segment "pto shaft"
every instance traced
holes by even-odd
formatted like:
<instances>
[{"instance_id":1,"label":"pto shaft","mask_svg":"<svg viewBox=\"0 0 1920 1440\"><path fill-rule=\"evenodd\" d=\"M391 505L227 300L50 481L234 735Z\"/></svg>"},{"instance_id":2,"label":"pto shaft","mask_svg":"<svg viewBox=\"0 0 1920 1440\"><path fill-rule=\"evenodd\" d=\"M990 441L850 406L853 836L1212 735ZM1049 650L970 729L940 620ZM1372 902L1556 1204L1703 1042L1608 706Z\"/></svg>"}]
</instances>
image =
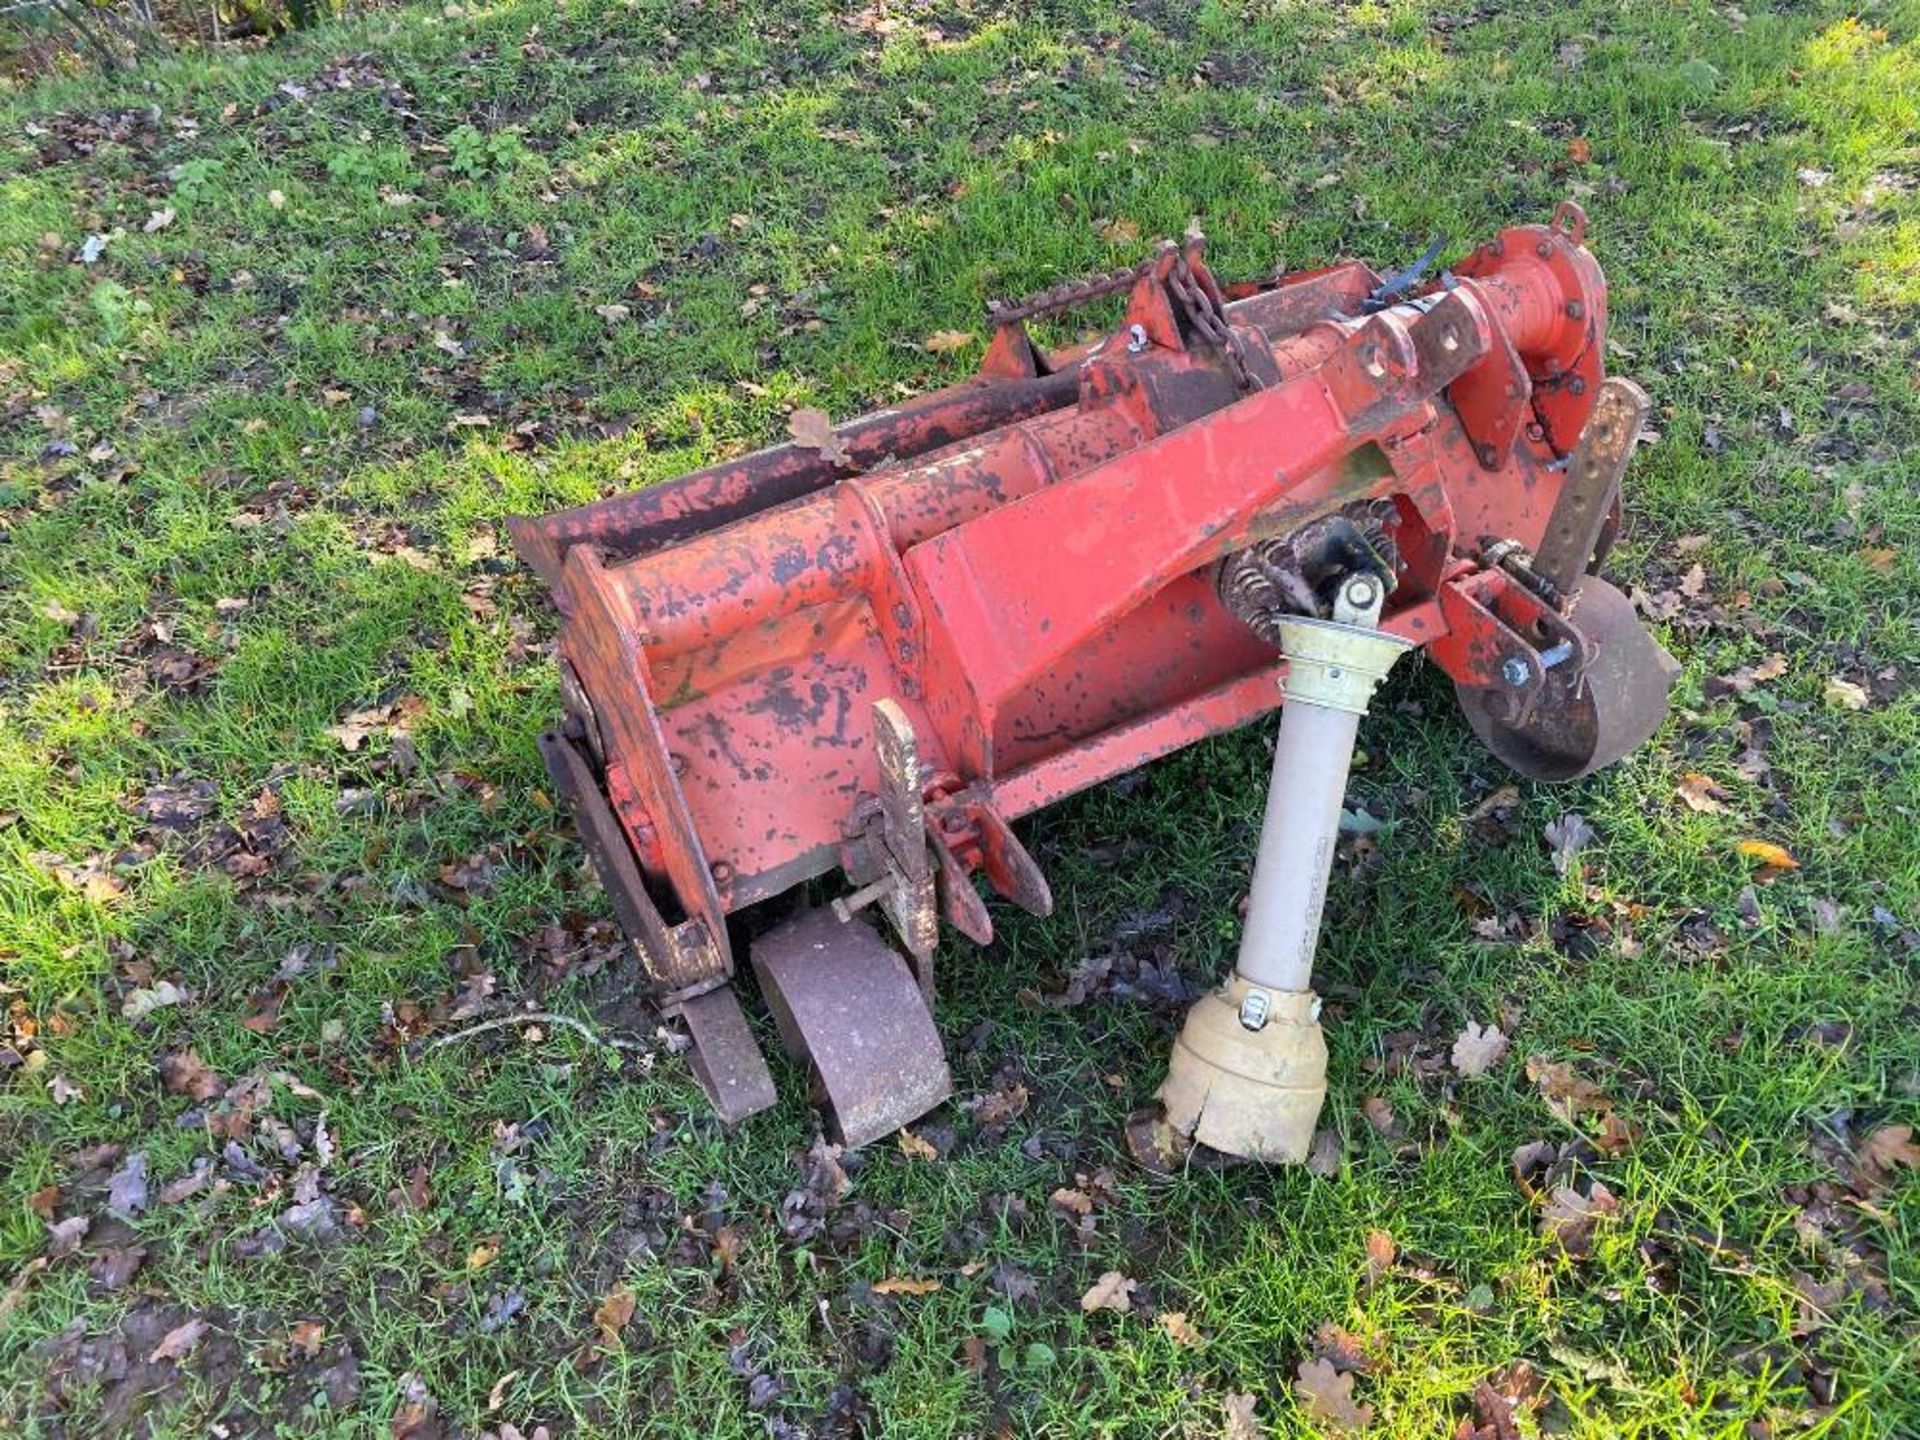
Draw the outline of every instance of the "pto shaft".
<instances>
[{"instance_id":1,"label":"pto shaft","mask_svg":"<svg viewBox=\"0 0 1920 1440\"><path fill-rule=\"evenodd\" d=\"M1172 1126L1217 1150L1267 1162L1297 1163L1306 1157L1325 1092L1326 1048L1318 1023L1319 1001L1311 989L1312 966L1359 721L1376 686L1411 642L1376 629L1385 589L1377 576L1358 573L1343 584L1332 621L1291 617L1278 622L1290 670L1243 935L1235 969L1224 985L1197 1001L1177 1041L1161 1093Z\"/></svg>"}]
</instances>

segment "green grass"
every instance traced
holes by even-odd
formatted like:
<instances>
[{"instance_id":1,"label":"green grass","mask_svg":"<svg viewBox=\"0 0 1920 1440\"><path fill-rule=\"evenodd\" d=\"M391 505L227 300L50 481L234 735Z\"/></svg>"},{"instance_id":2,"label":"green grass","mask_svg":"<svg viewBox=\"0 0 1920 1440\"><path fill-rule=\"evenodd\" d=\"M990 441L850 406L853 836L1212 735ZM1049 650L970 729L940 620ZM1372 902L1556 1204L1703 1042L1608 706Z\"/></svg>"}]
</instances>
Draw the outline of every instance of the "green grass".
<instances>
[{"instance_id":1,"label":"green grass","mask_svg":"<svg viewBox=\"0 0 1920 1440\"><path fill-rule=\"evenodd\" d=\"M1449 1435L1481 1379L1525 1360L1551 1397L1527 1424L1570 1436L1914 1435L1920 1186L1848 1191L1849 1153L1881 1126L1920 1120L1917 589L1920 476L1920 13L1913 4L1292 4L623 5L577 0L387 13L261 51L0 95L0 980L20 1069L0 1078L0 1278L21 1277L0 1332L0 1434L88 1434L120 1425L47 1338L210 1317L213 1335L144 1405L154 1433L386 1433L413 1374L452 1426L583 1433L811 1433L1218 1435L1226 1394L1251 1393L1271 1434L1314 1433L1290 1381L1322 1322L1372 1338L1383 1360L1355 1386L1383 1435ZM778 437L795 403L845 415L963 375L975 356L921 351L933 331L976 328L981 301L1138 258L1107 220L1170 235L1199 218L1228 276L1357 255L1390 266L1442 229L1462 244L1581 196L1612 288L1613 364L1653 393L1660 440L1635 463L1617 577L1661 597L1697 562L1706 584L1662 629L1687 670L1658 743L1576 788L1522 786L1506 839L1471 813L1504 775L1472 742L1434 671L1408 671L1367 725L1352 797L1390 825L1337 868L1319 981L1330 1002L1338 1176L1234 1170L1156 1179L1129 1160L1120 1127L1158 1083L1173 1014L1124 996L1035 1008L1085 956L1142 955L1209 977L1226 964L1263 791L1269 727L1206 744L1025 824L1060 903L1048 922L998 911L994 947L943 951L942 1022L966 1097L1023 1077L1032 1104L1001 1132L953 1108L944 1160L873 1146L825 1233L796 1241L778 1223L813 1130L797 1102L723 1134L666 1046L619 1069L572 1034L424 1050L474 976L585 1018L600 977L545 974L543 931L605 951L604 906L550 800L532 741L556 709L544 597L506 558L498 520L662 478ZM324 1112L338 1237L253 1254L298 1171L257 1123L248 1146L269 1178L202 1192L32 1271L49 1242L28 1197L57 1183L56 1215L103 1213L77 1153L105 1141L147 1153L155 1190L218 1149L154 1066L189 1047L222 1077L288 1072L267 1107L312 1164ZM1570 1138L1523 1073L1530 1055L1573 1061L1640 1130L1635 1144L1582 1162L1620 1201L1583 1261L1558 1257L1508 1168L1516 1146ZM1472 1083L1390 1063L1505 1013L1514 1055ZM410 755L381 736L348 754L326 728L409 695L424 700ZM154 785L203 782L213 812L170 835L137 808ZM1538 834L1571 808L1601 837L1561 878ZM1082 1238L1047 1197L1106 1166L1115 1176ZM1078 1296L1108 1268L1142 1282L1136 1313L1082 1315ZM1801 867L1752 890L1741 838L1784 844ZM89 1259L138 1239L146 1266L117 1291L90 1279ZM616 1347L595 1346L594 1307L623 1284L638 1304ZM242 1027L295 947L313 947L268 1027ZM315 1398L342 1345L358 1363L358 1399L338 1413ZM129 1021L125 997L159 978L193 998ZM1786 671L1740 695L1710 682L1779 652ZM441 871L492 846L492 887L461 891ZM1795 1280L1849 1284L1809 1332ZM1725 811L1695 814L1676 789L1693 772L1723 786ZM90 896L50 875L47 853L110 878ZM1391 1234L1400 1259L1369 1286L1365 1236ZM937 1294L873 1295L886 1275L939 1278ZM1178 1346L1152 1312L1183 1311L1206 1340ZM1359 1106L1388 1100L1404 1136L1375 1135ZM303 1319L329 1332L311 1360L288 1346ZM1866 687L1865 710L1827 703L1831 679ZM748 1410L754 1372L784 1381L762 1414ZM1011 1301L992 1282L1004 1262L1037 1289ZM65 1365L65 1418L43 1397Z\"/></svg>"}]
</instances>

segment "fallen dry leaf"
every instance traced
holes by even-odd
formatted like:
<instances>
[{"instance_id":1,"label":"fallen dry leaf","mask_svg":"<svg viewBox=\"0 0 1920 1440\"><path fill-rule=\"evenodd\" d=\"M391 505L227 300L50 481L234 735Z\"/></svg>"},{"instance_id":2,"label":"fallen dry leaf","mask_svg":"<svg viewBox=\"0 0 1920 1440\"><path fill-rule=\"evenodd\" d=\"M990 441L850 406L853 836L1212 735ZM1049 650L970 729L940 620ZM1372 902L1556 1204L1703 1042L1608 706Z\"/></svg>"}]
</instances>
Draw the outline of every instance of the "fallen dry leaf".
<instances>
[{"instance_id":1,"label":"fallen dry leaf","mask_svg":"<svg viewBox=\"0 0 1920 1440\"><path fill-rule=\"evenodd\" d=\"M324 728L323 732L334 739L349 753L357 753L369 737L378 734L393 736L409 732L412 722L425 712L425 702L410 694L391 704L376 706L351 713L338 725ZM430 560L426 565L414 568L433 569ZM409 547L399 547L404 552Z\"/></svg>"},{"instance_id":2,"label":"fallen dry leaf","mask_svg":"<svg viewBox=\"0 0 1920 1440\"><path fill-rule=\"evenodd\" d=\"M132 1020L139 1020L160 1009L188 1003L193 999L191 992L166 980L159 980L152 987L132 989L123 999L121 1009L122 1017Z\"/></svg>"},{"instance_id":3,"label":"fallen dry leaf","mask_svg":"<svg viewBox=\"0 0 1920 1440\"><path fill-rule=\"evenodd\" d=\"M1558 1186L1552 1192L1540 1218L1540 1235L1554 1243L1570 1258L1583 1258L1590 1250L1593 1233L1599 1220L1617 1213L1620 1204L1602 1183L1594 1181L1585 1197L1570 1186Z\"/></svg>"},{"instance_id":4,"label":"fallen dry leaf","mask_svg":"<svg viewBox=\"0 0 1920 1440\"><path fill-rule=\"evenodd\" d=\"M1570 1125L1576 1125L1581 1112L1604 1114L1612 1110L1612 1101L1599 1086L1577 1074L1569 1062L1549 1062L1544 1056L1529 1056L1526 1065L1527 1075L1555 1115Z\"/></svg>"},{"instance_id":5,"label":"fallen dry leaf","mask_svg":"<svg viewBox=\"0 0 1920 1440\"><path fill-rule=\"evenodd\" d=\"M1912 1125L1900 1124L1880 1127L1863 1142L1858 1153L1858 1158L1874 1171L1890 1172L1897 1167L1913 1168L1920 1167L1920 1145L1915 1145Z\"/></svg>"},{"instance_id":6,"label":"fallen dry leaf","mask_svg":"<svg viewBox=\"0 0 1920 1440\"><path fill-rule=\"evenodd\" d=\"M390 1440L443 1440L444 1428L439 1416L439 1404L418 1374L410 1372L401 1377L399 1384L400 1402L389 1422Z\"/></svg>"},{"instance_id":7,"label":"fallen dry leaf","mask_svg":"<svg viewBox=\"0 0 1920 1440\"><path fill-rule=\"evenodd\" d=\"M1454 1069L1464 1078L1475 1078L1485 1074L1504 1059L1508 1052L1510 1041L1497 1025L1481 1026L1478 1022L1469 1020L1452 1047L1451 1058Z\"/></svg>"},{"instance_id":8,"label":"fallen dry leaf","mask_svg":"<svg viewBox=\"0 0 1920 1440\"><path fill-rule=\"evenodd\" d=\"M191 1352L207 1328L207 1322L196 1317L169 1331L147 1357L147 1363L178 1362Z\"/></svg>"},{"instance_id":9,"label":"fallen dry leaf","mask_svg":"<svg viewBox=\"0 0 1920 1440\"><path fill-rule=\"evenodd\" d=\"M1323 1127L1316 1132L1304 1167L1311 1173L1324 1178L1330 1178L1339 1174L1344 1152L1343 1144L1339 1133L1331 1127Z\"/></svg>"},{"instance_id":10,"label":"fallen dry leaf","mask_svg":"<svg viewBox=\"0 0 1920 1440\"><path fill-rule=\"evenodd\" d=\"M1643 1127L1615 1112L1609 1112L1602 1118L1600 1134L1593 1138L1593 1143L1604 1155L1617 1156L1625 1153L1638 1143L1644 1133Z\"/></svg>"},{"instance_id":11,"label":"fallen dry leaf","mask_svg":"<svg viewBox=\"0 0 1920 1440\"><path fill-rule=\"evenodd\" d=\"M1557 873L1566 874L1574 858L1598 838L1597 833L1583 816L1577 812L1569 812L1558 817L1543 827L1542 835L1549 845L1553 862Z\"/></svg>"},{"instance_id":12,"label":"fallen dry leaf","mask_svg":"<svg viewBox=\"0 0 1920 1440\"><path fill-rule=\"evenodd\" d=\"M871 1286L873 1293L887 1295L910 1295L917 1296L935 1293L942 1289L942 1283L939 1279L911 1277L895 1277L889 1276Z\"/></svg>"},{"instance_id":13,"label":"fallen dry leaf","mask_svg":"<svg viewBox=\"0 0 1920 1440\"><path fill-rule=\"evenodd\" d=\"M938 1152L934 1146L909 1128L903 1127L897 1134L897 1142L902 1153L910 1157L928 1161L938 1160Z\"/></svg>"},{"instance_id":14,"label":"fallen dry leaf","mask_svg":"<svg viewBox=\"0 0 1920 1440\"><path fill-rule=\"evenodd\" d=\"M24 1300L32 1284L34 1277L46 1268L50 1262L46 1256L38 1256L27 1262L10 1280L5 1291L0 1294L0 1327L4 1327L12 1314Z\"/></svg>"},{"instance_id":15,"label":"fallen dry leaf","mask_svg":"<svg viewBox=\"0 0 1920 1440\"><path fill-rule=\"evenodd\" d=\"M1377 1230L1368 1232L1365 1241L1367 1264L1365 1283L1370 1287L1378 1282L1394 1264L1397 1258L1397 1244L1387 1232Z\"/></svg>"},{"instance_id":16,"label":"fallen dry leaf","mask_svg":"<svg viewBox=\"0 0 1920 1440\"><path fill-rule=\"evenodd\" d=\"M1177 1172L1192 1148L1192 1140L1178 1133L1167 1121L1161 1106L1155 1106L1131 1113L1126 1123L1125 1136L1130 1154L1143 1168L1154 1174L1169 1175Z\"/></svg>"},{"instance_id":17,"label":"fallen dry leaf","mask_svg":"<svg viewBox=\"0 0 1920 1440\"><path fill-rule=\"evenodd\" d=\"M593 1322L607 1345L612 1345L620 1331L631 1321L636 1309L636 1297L630 1288L623 1286L607 1294L598 1305L593 1316Z\"/></svg>"},{"instance_id":18,"label":"fallen dry leaf","mask_svg":"<svg viewBox=\"0 0 1920 1440\"><path fill-rule=\"evenodd\" d=\"M1030 1092L1023 1082L1015 1082L990 1093L968 1104L981 1126L1002 1125L1018 1117L1026 1111L1030 1102Z\"/></svg>"},{"instance_id":19,"label":"fallen dry leaf","mask_svg":"<svg viewBox=\"0 0 1920 1440\"><path fill-rule=\"evenodd\" d=\"M1743 839L1736 843L1736 852L1766 866L1781 870L1799 869L1799 861L1785 848L1772 842L1758 839Z\"/></svg>"},{"instance_id":20,"label":"fallen dry leaf","mask_svg":"<svg viewBox=\"0 0 1920 1440\"><path fill-rule=\"evenodd\" d=\"M1368 1096L1363 1100L1362 1109L1367 1120L1381 1136L1389 1139L1397 1137L1400 1132L1400 1126L1391 1103L1381 1096Z\"/></svg>"},{"instance_id":21,"label":"fallen dry leaf","mask_svg":"<svg viewBox=\"0 0 1920 1440\"><path fill-rule=\"evenodd\" d=\"M48 1226L48 1258L63 1258L76 1252L91 1227L91 1221L85 1215L76 1215Z\"/></svg>"},{"instance_id":22,"label":"fallen dry leaf","mask_svg":"<svg viewBox=\"0 0 1920 1440\"><path fill-rule=\"evenodd\" d=\"M107 904L122 897L126 890L126 883L112 871L108 857L95 856L76 863L59 853L40 851L28 856L30 863L64 887L96 903Z\"/></svg>"},{"instance_id":23,"label":"fallen dry leaf","mask_svg":"<svg viewBox=\"0 0 1920 1440\"><path fill-rule=\"evenodd\" d=\"M1225 1440L1267 1440L1268 1432L1258 1417L1256 1397L1249 1393L1231 1393L1221 1397L1226 1419Z\"/></svg>"},{"instance_id":24,"label":"fallen dry leaf","mask_svg":"<svg viewBox=\"0 0 1920 1440\"><path fill-rule=\"evenodd\" d=\"M123 1220L130 1221L147 1210L149 1202L148 1161L145 1152L134 1152L126 1157L121 1166L110 1175L107 1205L109 1213Z\"/></svg>"},{"instance_id":25,"label":"fallen dry leaf","mask_svg":"<svg viewBox=\"0 0 1920 1440\"><path fill-rule=\"evenodd\" d=\"M1690 809L1698 813L1725 813L1727 793L1708 776L1697 772L1689 772L1682 777L1677 786L1678 795Z\"/></svg>"},{"instance_id":26,"label":"fallen dry leaf","mask_svg":"<svg viewBox=\"0 0 1920 1440\"><path fill-rule=\"evenodd\" d=\"M469 1272L481 1270L492 1264L499 1254L498 1243L490 1241L484 1241L472 1246L466 1258L466 1267Z\"/></svg>"},{"instance_id":27,"label":"fallen dry leaf","mask_svg":"<svg viewBox=\"0 0 1920 1440\"><path fill-rule=\"evenodd\" d=\"M289 1341L291 1346L309 1359L318 1355L327 1335L326 1327L317 1320L305 1319L294 1323L289 1332Z\"/></svg>"},{"instance_id":28,"label":"fallen dry leaf","mask_svg":"<svg viewBox=\"0 0 1920 1440\"><path fill-rule=\"evenodd\" d=\"M842 439L834 432L830 419L823 411L803 406L792 411L788 419L788 430L793 441L803 447L817 451L825 460L837 465L845 465L850 457Z\"/></svg>"},{"instance_id":29,"label":"fallen dry leaf","mask_svg":"<svg viewBox=\"0 0 1920 1440\"><path fill-rule=\"evenodd\" d=\"M1355 1371L1370 1372L1376 1360L1367 1344L1351 1332L1334 1322L1324 1322L1318 1328L1312 1345L1314 1357L1324 1361L1340 1372Z\"/></svg>"},{"instance_id":30,"label":"fallen dry leaf","mask_svg":"<svg viewBox=\"0 0 1920 1440\"><path fill-rule=\"evenodd\" d=\"M185 1096L198 1102L206 1102L219 1098L225 1091L225 1083L192 1049L160 1057L157 1067L168 1093Z\"/></svg>"},{"instance_id":31,"label":"fallen dry leaf","mask_svg":"<svg viewBox=\"0 0 1920 1440\"><path fill-rule=\"evenodd\" d=\"M951 330L942 330L929 335L923 343L923 348L926 352L934 354L947 353L963 349L972 344L975 339L975 333Z\"/></svg>"},{"instance_id":32,"label":"fallen dry leaf","mask_svg":"<svg viewBox=\"0 0 1920 1440\"><path fill-rule=\"evenodd\" d=\"M1855 683L1835 677L1827 680L1823 690L1823 702L1831 708L1853 711L1866 710L1870 702L1870 696L1865 688Z\"/></svg>"},{"instance_id":33,"label":"fallen dry leaf","mask_svg":"<svg viewBox=\"0 0 1920 1440\"><path fill-rule=\"evenodd\" d=\"M1106 1309L1128 1314L1132 1308L1132 1293L1138 1283L1117 1270L1104 1272L1082 1297L1080 1303L1083 1312L1089 1313Z\"/></svg>"},{"instance_id":34,"label":"fallen dry leaf","mask_svg":"<svg viewBox=\"0 0 1920 1440\"><path fill-rule=\"evenodd\" d=\"M1178 1346L1189 1348L1199 1346L1204 1342L1204 1338L1185 1313L1164 1311L1157 1316L1157 1323Z\"/></svg>"},{"instance_id":35,"label":"fallen dry leaf","mask_svg":"<svg viewBox=\"0 0 1920 1440\"><path fill-rule=\"evenodd\" d=\"M1354 1376L1340 1372L1324 1358L1300 1362L1294 1387L1295 1394L1310 1418L1349 1431L1363 1430L1373 1419L1373 1406L1354 1402Z\"/></svg>"},{"instance_id":36,"label":"fallen dry leaf","mask_svg":"<svg viewBox=\"0 0 1920 1440\"><path fill-rule=\"evenodd\" d=\"M498 1377L488 1392L487 1409L489 1413L497 1412L505 1402L508 1391L512 1385L524 1372L515 1368ZM507 1440L503 1432L501 1440Z\"/></svg>"}]
</instances>

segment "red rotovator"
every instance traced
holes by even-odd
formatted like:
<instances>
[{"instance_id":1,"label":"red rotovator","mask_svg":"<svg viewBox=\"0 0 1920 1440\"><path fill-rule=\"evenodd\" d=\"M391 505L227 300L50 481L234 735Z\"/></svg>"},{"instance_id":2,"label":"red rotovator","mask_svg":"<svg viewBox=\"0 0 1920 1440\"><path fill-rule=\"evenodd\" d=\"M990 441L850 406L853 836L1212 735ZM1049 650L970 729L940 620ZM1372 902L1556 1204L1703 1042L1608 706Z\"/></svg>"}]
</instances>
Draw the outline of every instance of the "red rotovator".
<instances>
[{"instance_id":1,"label":"red rotovator","mask_svg":"<svg viewBox=\"0 0 1920 1440\"><path fill-rule=\"evenodd\" d=\"M841 875L839 898L760 934L750 952L784 1042L807 1066L838 1138L859 1144L917 1117L951 1089L931 1015L932 961L942 919L984 943L992 922L971 877L1038 914L1052 905L1046 880L1009 823L1020 815L1279 706L1289 670L1283 636L1301 620L1363 628L1425 652L1453 678L1475 732L1524 775L1562 780L1608 763L1645 740L1663 717L1674 668L1614 588L1592 576L1617 526L1619 483L1646 409L1637 387L1603 377L1606 291L1577 207L1564 205L1549 225L1506 229L1435 283L1390 284L1356 261L1243 286L1217 283L1195 236L1126 271L990 310L994 335L979 377L852 423L813 444L785 444L664 484L511 526L518 549L555 590L565 723L541 742L655 994L690 1027L697 1073L728 1120L773 1103L772 1080L735 997L728 916L821 876ZM1103 340L1050 354L1030 342L1025 321L1124 292L1125 319ZM1379 601L1364 615L1345 601L1355 576L1372 577ZM907 962L856 912L885 913Z\"/></svg>"}]
</instances>

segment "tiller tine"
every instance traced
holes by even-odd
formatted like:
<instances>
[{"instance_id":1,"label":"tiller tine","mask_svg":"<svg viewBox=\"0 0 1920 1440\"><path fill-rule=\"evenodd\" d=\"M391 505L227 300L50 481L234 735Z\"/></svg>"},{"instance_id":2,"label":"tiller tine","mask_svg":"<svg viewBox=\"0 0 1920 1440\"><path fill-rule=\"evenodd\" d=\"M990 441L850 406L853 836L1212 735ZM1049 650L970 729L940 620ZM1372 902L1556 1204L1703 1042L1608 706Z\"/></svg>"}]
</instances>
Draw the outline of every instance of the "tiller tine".
<instances>
[{"instance_id":1,"label":"tiller tine","mask_svg":"<svg viewBox=\"0 0 1920 1440\"><path fill-rule=\"evenodd\" d=\"M1619 758L1659 725L1675 668L1616 589L1593 577L1618 523L1620 483L1647 405L1637 388L1606 376L1606 284L1571 203L1545 224L1511 226L1433 279L1417 265L1384 279L1359 261L1223 287L1197 234L1161 245L1137 265L992 308L982 371L964 383L657 486L510 526L518 551L555 589L563 727L541 742L656 998L693 1032L695 1069L729 1120L771 1103L772 1083L729 986L736 971L730 917L818 880L830 906L762 934L750 952L785 1042L809 1068L838 1138L857 1145L916 1117L951 1091L930 1011L941 921L984 945L996 923L977 883L1042 916L1053 894L1010 822L1193 742L1264 717L1287 701L1258 891L1235 978L1195 1013L1165 1093L1177 1123L1234 1152L1293 1161L1309 1139L1325 1077L1310 962L1347 765L1370 687L1405 650L1420 650L1453 678L1474 730L1524 775L1569 779ZM1053 352L1033 344L1026 322L1124 295L1124 316L1110 334ZM896 955L857 911L884 917L909 959Z\"/></svg>"},{"instance_id":2,"label":"tiller tine","mask_svg":"<svg viewBox=\"0 0 1920 1440\"><path fill-rule=\"evenodd\" d=\"M788 1054L808 1070L813 1093L835 1142L849 1147L867 1144L920 1117L952 1095L952 1081L925 994L911 969L871 926L857 918L842 921L829 909L810 910L753 940L751 960Z\"/></svg>"}]
</instances>

